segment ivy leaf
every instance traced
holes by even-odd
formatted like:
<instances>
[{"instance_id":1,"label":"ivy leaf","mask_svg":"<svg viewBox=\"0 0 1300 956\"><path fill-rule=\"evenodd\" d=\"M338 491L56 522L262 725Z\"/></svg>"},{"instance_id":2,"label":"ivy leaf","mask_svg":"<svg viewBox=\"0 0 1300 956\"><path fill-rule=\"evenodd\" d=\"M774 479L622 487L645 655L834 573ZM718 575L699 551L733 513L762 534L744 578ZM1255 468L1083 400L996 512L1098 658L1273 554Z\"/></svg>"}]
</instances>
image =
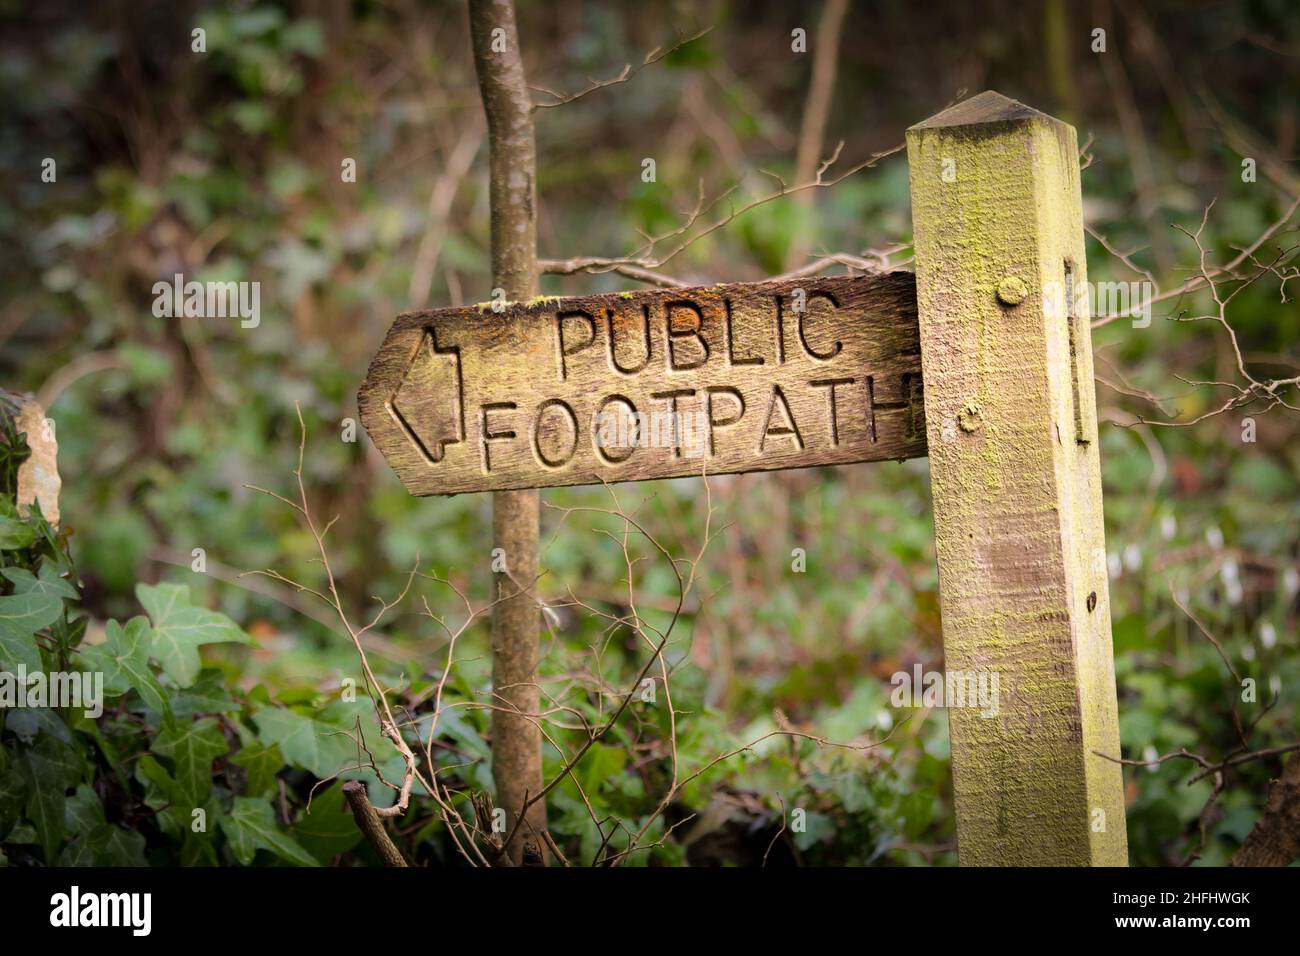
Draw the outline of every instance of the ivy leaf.
<instances>
[{"instance_id":1,"label":"ivy leaf","mask_svg":"<svg viewBox=\"0 0 1300 956\"><path fill-rule=\"evenodd\" d=\"M161 763L153 755L145 753L138 759L135 778L145 786L145 804L158 812L155 818L163 832L180 846L180 862L182 866L214 866L218 864L216 848L217 821L220 816L219 805L215 799L202 806L191 806L182 786L173 780ZM201 819L204 828L195 829ZM195 813L200 809L204 810L202 814Z\"/></svg>"},{"instance_id":2,"label":"ivy leaf","mask_svg":"<svg viewBox=\"0 0 1300 956\"><path fill-rule=\"evenodd\" d=\"M13 551L22 550L30 546L36 539L36 529L18 519L0 515L0 551Z\"/></svg>"},{"instance_id":3,"label":"ivy leaf","mask_svg":"<svg viewBox=\"0 0 1300 956\"><path fill-rule=\"evenodd\" d=\"M348 851L360 841L362 836L349 812L344 809L344 797L341 784L337 783L312 799L310 807L295 823L292 829L293 835L305 849L323 864L329 864L335 857Z\"/></svg>"},{"instance_id":4,"label":"ivy leaf","mask_svg":"<svg viewBox=\"0 0 1300 956\"><path fill-rule=\"evenodd\" d=\"M113 697L135 690L150 709L169 718L172 713L166 693L149 666L150 628L144 617L135 617L123 628L117 621L109 620L106 626L107 639L103 645L84 645L79 649L83 667L91 671L103 673L105 692Z\"/></svg>"},{"instance_id":5,"label":"ivy leaf","mask_svg":"<svg viewBox=\"0 0 1300 956\"><path fill-rule=\"evenodd\" d=\"M89 867L94 865L94 854L91 842L87 837L79 837L71 840L65 845L60 853L57 863L60 868L81 867Z\"/></svg>"},{"instance_id":6,"label":"ivy leaf","mask_svg":"<svg viewBox=\"0 0 1300 956\"><path fill-rule=\"evenodd\" d=\"M248 796L264 796L274 791L276 786L276 775L286 764L278 745L267 745L260 742L242 747L236 755L231 759L231 763L243 768L245 772L244 794Z\"/></svg>"},{"instance_id":7,"label":"ivy leaf","mask_svg":"<svg viewBox=\"0 0 1300 956\"><path fill-rule=\"evenodd\" d=\"M195 832L192 825L186 833L180 856L180 864L185 867L220 865L216 845L217 819L220 815L219 809L214 806L204 808L206 812L206 829Z\"/></svg>"},{"instance_id":8,"label":"ivy leaf","mask_svg":"<svg viewBox=\"0 0 1300 956\"><path fill-rule=\"evenodd\" d=\"M309 771L322 780L328 778L347 768L357 768L357 745L347 734L351 728L321 722L288 709L264 706L253 715L258 729L258 739L266 745L278 745L286 761L292 765Z\"/></svg>"},{"instance_id":9,"label":"ivy leaf","mask_svg":"<svg viewBox=\"0 0 1300 956\"><path fill-rule=\"evenodd\" d=\"M0 841L2 843L21 815L27 790L25 778L17 765L0 772Z\"/></svg>"},{"instance_id":10,"label":"ivy leaf","mask_svg":"<svg viewBox=\"0 0 1300 956\"><path fill-rule=\"evenodd\" d=\"M7 710L4 727L7 732L11 732L26 744L31 744L42 737L48 736L69 745L73 743L73 735L68 725L60 716L57 711L50 708L29 708Z\"/></svg>"},{"instance_id":11,"label":"ivy leaf","mask_svg":"<svg viewBox=\"0 0 1300 956\"><path fill-rule=\"evenodd\" d=\"M105 823L95 828L87 838L93 853L94 861L97 866L134 867L142 867L147 865L145 854L146 841L144 835L115 825Z\"/></svg>"},{"instance_id":12,"label":"ivy leaf","mask_svg":"<svg viewBox=\"0 0 1300 956\"><path fill-rule=\"evenodd\" d=\"M64 742L43 734L35 745L24 752L21 763L23 767L28 789L26 815L36 830L47 861L51 865L56 861L65 830L66 790L79 782L84 768L75 749Z\"/></svg>"},{"instance_id":13,"label":"ivy leaf","mask_svg":"<svg viewBox=\"0 0 1300 956\"><path fill-rule=\"evenodd\" d=\"M66 799L64 822L65 830L70 834L85 836L89 834L98 826L106 823L103 808L98 796L90 786L84 783L78 786L74 795Z\"/></svg>"},{"instance_id":14,"label":"ivy leaf","mask_svg":"<svg viewBox=\"0 0 1300 956\"><path fill-rule=\"evenodd\" d=\"M43 671L43 666L34 636L37 631L53 623L62 613L62 602L52 595L33 592L0 597L0 662L12 671L22 664L29 673Z\"/></svg>"},{"instance_id":15,"label":"ivy leaf","mask_svg":"<svg viewBox=\"0 0 1300 956\"><path fill-rule=\"evenodd\" d=\"M51 564L42 563L38 576L23 568L12 567L0 569L0 573L14 585L14 594L22 594L32 592L49 595L62 599L77 600L79 595L75 587L67 580L61 577Z\"/></svg>"},{"instance_id":16,"label":"ivy leaf","mask_svg":"<svg viewBox=\"0 0 1300 956\"><path fill-rule=\"evenodd\" d=\"M188 724L170 720L155 738L150 748L152 752L171 761L174 769L173 778L189 809L197 808L206 800L212 789L212 763L214 759L227 753L229 748L216 718L205 718Z\"/></svg>"},{"instance_id":17,"label":"ivy leaf","mask_svg":"<svg viewBox=\"0 0 1300 956\"><path fill-rule=\"evenodd\" d=\"M99 865L122 866L144 866L144 836L107 823L99 797L88 784L80 784L73 796L66 799L64 823L66 832L75 837L63 848L58 861L59 866L84 866Z\"/></svg>"},{"instance_id":18,"label":"ivy leaf","mask_svg":"<svg viewBox=\"0 0 1300 956\"><path fill-rule=\"evenodd\" d=\"M178 839L187 832L192 818L184 807L186 799L181 788L171 777L163 766L153 755L145 753L137 760L135 777L143 785L145 792L144 803L157 812L155 818L163 832Z\"/></svg>"},{"instance_id":19,"label":"ivy leaf","mask_svg":"<svg viewBox=\"0 0 1300 956\"><path fill-rule=\"evenodd\" d=\"M227 617L215 611L191 605L188 586L169 584L151 585L137 584L136 595L152 621L151 656L159 662L166 674L182 687L189 687L198 676L201 665L197 647L204 644L231 642L248 644L253 640Z\"/></svg>"},{"instance_id":20,"label":"ivy leaf","mask_svg":"<svg viewBox=\"0 0 1300 956\"><path fill-rule=\"evenodd\" d=\"M63 849L57 864L62 867L112 866L117 867L143 867L147 865L145 854L146 841L143 835L109 823L99 823L84 835L71 840Z\"/></svg>"},{"instance_id":21,"label":"ivy leaf","mask_svg":"<svg viewBox=\"0 0 1300 956\"><path fill-rule=\"evenodd\" d=\"M173 713L178 719L190 717L198 713L227 714L241 710L241 704L231 696L229 686L221 672L213 669L204 669L191 687L173 694L171 698Z\"/></svg>"},{"instance_id":22,"label":"ivy leaf","mask_svg":"<svg viewBox=\"0 0 1300 956\"><path fill-rule=\"evenodd\" d=\"M123 788L127 787L130 774L129 768L125 764L118 748L123 741L110 741L101 728L97 720L86 716L84 711L73 710L66 726L86 735L93 741L104 761Z\"/></svg>"},{"instance_id":23,"label":"ivy leaf","mask_svg":"<svg viewBox=\"0 0 1300 956\"><path fill-rule=\"evenodd\" d=\"M241 865L250 865L258 849L266 849L287 862L306 867L319 866L318 862L291 837L277 826L269 799L237 797L230 813L221 819L220 824L235 857Z\"/></svg>"}]
</instances>

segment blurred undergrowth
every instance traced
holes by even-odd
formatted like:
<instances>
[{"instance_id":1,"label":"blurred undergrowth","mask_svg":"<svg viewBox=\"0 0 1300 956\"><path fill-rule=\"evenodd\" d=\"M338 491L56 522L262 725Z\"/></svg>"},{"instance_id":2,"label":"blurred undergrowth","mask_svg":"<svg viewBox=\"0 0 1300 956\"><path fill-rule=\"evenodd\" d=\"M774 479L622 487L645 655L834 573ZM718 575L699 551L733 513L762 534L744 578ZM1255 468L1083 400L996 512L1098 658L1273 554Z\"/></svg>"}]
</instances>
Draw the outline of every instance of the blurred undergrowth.
<instances>
[{"instance_id":1,"label":"blurred undergrowth","mask_svg":"<svg viewBox=\"0 0 1300 956\"><path fill-rule=\"evenodd\" d=\"M64 500L84 611L97 622L138 614L137 585L174 582L240 624L256 644L212 653L242 711L274 700L291 716L261 743L280 746L287 774L326 775L338 754L296 745L343 721L333 700L357 666L350 647L302 595L237 575L270 565L310 580L315 544L280 507L244 486L276 487L292 466L299 401L313 435L304 476L318 514L340 516L331 538L333 566L350 609L397 590L415 557L483 600L490 562L488 498L411 499L360 434L344 440L368 357L399 310L488 299L485 144L460 4L257 4L111 5L84 15L77 4L1 5L6 83L0 207L3 375L11 387L36 391L57 423ZM1215 197L1203 242L1227 256L1259 235L1290 204L1286 177L1242 182L1240 143L1207 117L1193 73L1214 77L1216 99L1279 158L1297 151L1295 54L1270 52L1251 38L1296 47L1296 25L1282 2L1203 6L1170 19L1155 2L1118 16L1110 37L1139 110L1149 171L1142 175L1111 83L1087 52L1089 26L1081 16L1041 20L1010 3L1000 18L949 3L922 28L907 3L880 4L870 31L850 17L827 136L856 158L901 142L903 129L970 89L993 88L1069 118L1095 139L1083 186L1088 223L1174 286L1196 265L1196 249L1167 223L1194 229ZM786 725L833 739L883 736L905 716L888 706L889 675L942 660L927 471L924 462L715 479L717 527L692 604L670 647L682 756L702 760ZM1219 655L1172 601L1174 594L1218 637L1235 668L1259 682L1257 748L1288 743L1298 723L1297 591L1300 587L1300 447L1294 410L1273 408L1243 442L1245 410L1185 428L1102 426L1102 449L1122 739L1129 758L1187 748L1219 755L1238 744L1228 715L1237 688ZM781 4L671 4L672 16L634 4L520 4L530 74L553 88L578 89L680 32L716 28L620 87L538 115L542 256L625 254L644 232L672 229L703 189L768 190L764 169L790 177L809 65L789 52L790 29L814 20ZM776 737L692 782L664 819L674 836L633 863L955 863L945 714L917 712L880 748L864 755ZM768 203L691 247L670 271L701 282L755 278L787 268L793 235L809 229L812 254L879 247L909 237L906 161L898 155L801 205ZM1214 406L1215 392L1178 380L1228 378L1232 354L1216 329L1168 322L1159 310L1149 329L1114 322L1093 335L1099 361L1099 408L1106 418L1155 417L1149 392L1185 421ZM640 703L634 718L593 749L575 773L597 811L638 825L664 781L664 708ZM1186 787L1187 768L1126 769L1132 862L1174 864L1189 854L1210 781ZM622 565L593 515L557 527L544 515L543 594L576 593L619 609ZM1231 317L1249 361L1280 376L1300 370L1300 309L1264 281L1234 301ZM174 276L262 282L260 324L154 317L151 284ZM603 647L603 680L616 687L639 669L638 647L585 615L563 613L543 669L556 688ZM441 639L414 606L397 610L375 646L388 678L418 698L440 674ZM1256 817L1276 761L1248 764L1231 773L1200 861L1224 863ZM698 480L625 488L654 533L675 550L698 538L705 508ZM467 711L442 725L466 786L487 786L486 714ZM584 860L601 844L587 809L567 784L552 794L552 826L567 854ZM483 692L489 672L484 629L467 634L450 690L465 700ZM451 858L434 822L414 814L402 834L417 859ZM547 294L623 288L628 280L607 275L544 278ZM658 568L637 582L648 615L674 592L670 573ZM1132 276L1092 240L1088 270L1094 280ZM555 506L600 505L601 488L547 492ZM1063 91L1047 41L1063 39L1075 62ZM783 812L806 808L806 830L782 833ZM442 185L453 197L431 229L431 197ZM1203 51L1203 62L1169 65L1171 48ZM658 183L640 182L641 157L658 157ZM57 160L57 183L40 181L42 158ZM206 53L191 51L192 26L206 29ZM340 180L343 159L356 160L357 182ZM806 572L792 571L793 549L806 551ZM577 697L594 718L599 694ZM201 547L207 572L190 570Z\"/></svg>"}]
</instances>

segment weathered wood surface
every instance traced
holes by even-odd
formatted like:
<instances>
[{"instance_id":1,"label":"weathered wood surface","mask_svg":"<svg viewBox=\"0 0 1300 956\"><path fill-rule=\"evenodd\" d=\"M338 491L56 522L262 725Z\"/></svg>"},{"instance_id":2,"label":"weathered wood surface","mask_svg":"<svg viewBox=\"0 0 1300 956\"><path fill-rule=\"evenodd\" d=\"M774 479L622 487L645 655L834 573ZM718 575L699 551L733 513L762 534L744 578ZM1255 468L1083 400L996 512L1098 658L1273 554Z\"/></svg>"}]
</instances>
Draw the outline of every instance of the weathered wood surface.
<instances>
[{"instance_id":1,"label":"weathered wood surface","mask_svg":"<svg viewBox=\"0 0 1300 956\"><path fill-rule=\"evenodd\" d=\"M58 447L52 421L47 423L46 412L34 398L0 388L0 415L13 419L16 431L22 433L31 452L30 457L19 467L17 475L16 503L20 513L26 516L33 501L38 503L42 514L52 525L57 526L60 520L59 501L61 482L57 461Z\"/></svg>"},{"instance_id":2,"label":"weathered wood surface","mask_svg":"<svg viewBox=\"0 0 1300 956\"><path fill-rule=\"evenodd\" d=\"M1121 768L1096 754L1120 755L1087 299L1061 293L1086 279L1077 142L1073 127L988 91L908 130L908 145L930 462L946 669L999 673L999 716L987 719L974 709L950 710L959 861L967 865L1125 865L1127 854Z\"/></svg>"},{"instance_id":3,"label":"weathered wood surface","mask_svg":"<svg viewBox=\"0 0 1300 956\"><path fill-rule=\"evenodd\" d=\"M375 443L412 494L424 495L638 480L921 457L926 451L914 276L898 272L866 277L839 277L539 300L494 311L489 305L401 314L390 330L359 393L360 418Z\"/></svg>"}]
</instances>

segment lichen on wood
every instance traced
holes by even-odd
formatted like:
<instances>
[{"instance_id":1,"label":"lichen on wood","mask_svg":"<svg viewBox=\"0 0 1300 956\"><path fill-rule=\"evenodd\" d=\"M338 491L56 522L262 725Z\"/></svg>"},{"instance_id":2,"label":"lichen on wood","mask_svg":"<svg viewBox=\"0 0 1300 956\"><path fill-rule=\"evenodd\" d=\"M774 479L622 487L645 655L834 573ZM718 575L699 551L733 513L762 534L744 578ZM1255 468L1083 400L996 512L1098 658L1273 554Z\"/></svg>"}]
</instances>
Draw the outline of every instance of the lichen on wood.
<instances>
[{"instance_id":1,"label":"lichen on wood","mask_svg":"<svg viewBox=\"0 0 1300 956\"><path fill-rule=\"evenodd\" d=\"M1053 307L1064 285L1085 280L1076 134L1072 127L993 92L982 93L908 130L918 300L946 669L1000 673L999 715L988 719L975 710L950 710L959 858L965 865L1125 865L1127 849L1120 766L1098 755L1119 753L1095 408L1092 367L1088 322Z\"/></svg>"}]
</instances>

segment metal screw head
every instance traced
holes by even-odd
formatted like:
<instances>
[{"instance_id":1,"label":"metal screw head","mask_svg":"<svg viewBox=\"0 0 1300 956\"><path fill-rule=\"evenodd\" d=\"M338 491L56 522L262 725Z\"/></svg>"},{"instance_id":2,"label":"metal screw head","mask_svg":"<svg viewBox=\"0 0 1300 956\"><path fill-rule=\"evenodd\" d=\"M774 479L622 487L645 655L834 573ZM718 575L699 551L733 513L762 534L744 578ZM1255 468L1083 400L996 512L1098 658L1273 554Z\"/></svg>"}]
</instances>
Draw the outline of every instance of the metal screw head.
<instances>
[{"instance_id":1,"label":"metal screw head","mask_svg":"<svg viewBox=\"0 0 1300 956\"><path fill-rule=\"evenodd\" d=\"M1025 282L1017 276L1007 276L1000 281L996 292L998 300L1005 305L1014 306L1024 301L1028 294L1028 288Z\"/></svg>"}]
</instances>

